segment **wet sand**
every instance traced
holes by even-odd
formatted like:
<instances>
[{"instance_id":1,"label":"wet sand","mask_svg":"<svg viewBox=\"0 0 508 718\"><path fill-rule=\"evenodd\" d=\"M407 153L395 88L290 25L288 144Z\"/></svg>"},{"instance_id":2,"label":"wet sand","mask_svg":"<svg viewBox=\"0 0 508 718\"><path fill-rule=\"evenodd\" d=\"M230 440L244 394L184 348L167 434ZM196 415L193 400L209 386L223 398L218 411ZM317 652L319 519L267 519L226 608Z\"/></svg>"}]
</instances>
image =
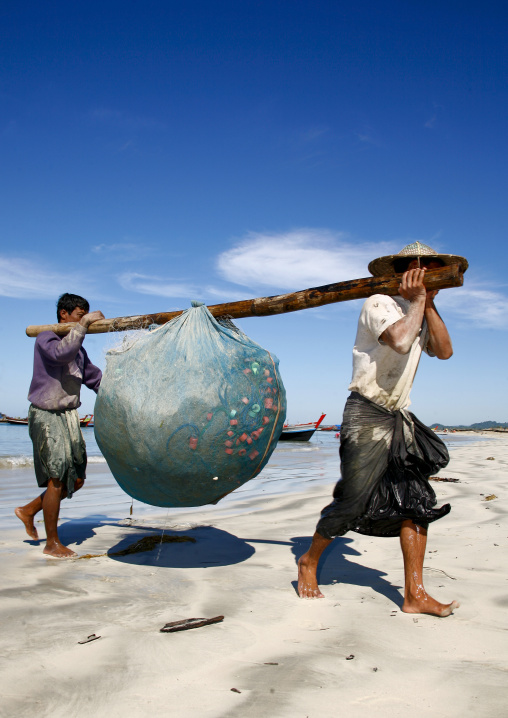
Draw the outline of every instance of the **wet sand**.
<instances>
[{"instance_id":1,"label":"wet sand","mask_svg":"<svg viewBox=\"0 0 508 718\"><path fill-rule=\"evenodd\" d=\"M196 542L162 544L150 552L57 562L43 556L42 547L29 540L11 510L34 494L31 469L0 471L2 584L0 592L1 648L1 715L104 718L145 717L325 718L345 714L349 718L402 717L417 711L418 718L467 716L504 717L508 698L508 592L507 563L508 437L498 435L483 443L462 445L451 452L451 463L439 475L459 479L459 483L435 482L439 503L451 502L452 513L431 527L424 574L428 591L441 601L459 600L462 607L447 619L401 613L403 573L398 539L377 539L351 534L335 541L325 555L319 577L325 599L300 601L295 594L296 560L308 547L320 509L329 502L338 464L324 463L311 481L308 472L292 484L255 482L214 507L172 510L156 509L135 502L133 517L129 518L130 499L119 491L104 465L91 465L86 488L63 506L60 538L81 555L119 551L143 536L159 533L192 537ZM165 635L158 630L170 620L225 615L223 623ZM91 633L102 638L80 645ZM312 455L301 455L310 467Z\"/></svg>"}]
</instances>

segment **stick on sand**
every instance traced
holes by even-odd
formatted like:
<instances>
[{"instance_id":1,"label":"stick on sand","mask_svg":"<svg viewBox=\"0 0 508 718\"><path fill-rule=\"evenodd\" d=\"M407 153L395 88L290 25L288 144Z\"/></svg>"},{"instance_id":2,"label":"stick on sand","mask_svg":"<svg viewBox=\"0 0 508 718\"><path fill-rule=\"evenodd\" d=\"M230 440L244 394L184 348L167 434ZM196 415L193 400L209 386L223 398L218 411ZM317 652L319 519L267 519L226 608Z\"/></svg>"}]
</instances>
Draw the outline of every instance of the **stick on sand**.
<instances>
[{"instance_id":1,"label":"stick on sand","mask_svg":"<svg viewBox=\"0 0 508 718\"><path fill-rule=\"evenodd\" d=\"M275 315L339 302L366 298L374 294L397 295L400 284L400 275L363 278L331 284L287 294L250 299L236 302L207 306L214 317L227 315L232 318L240 318ZM183 310L153 314L129 316L100 320L90 325L86 333L94 334L145 328L153 324L162 325L181 314ZM426 271L425 284L427 289L432 290L463 286L463 272L458 264ZM35 337L43 331L52 331L61 336L67 335L75 323L61 323L57 324L26 327L26 334L30 337Z\"/></svg>"}]
</instances>

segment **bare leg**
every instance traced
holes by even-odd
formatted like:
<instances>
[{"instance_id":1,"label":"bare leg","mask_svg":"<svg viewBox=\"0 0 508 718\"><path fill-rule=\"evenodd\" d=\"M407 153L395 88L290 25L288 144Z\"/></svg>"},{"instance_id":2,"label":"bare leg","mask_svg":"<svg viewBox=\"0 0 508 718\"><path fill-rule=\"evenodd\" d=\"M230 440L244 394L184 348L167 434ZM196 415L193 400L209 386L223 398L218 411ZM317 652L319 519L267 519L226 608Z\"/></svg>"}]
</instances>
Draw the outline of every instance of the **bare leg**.
<instances>
[{"instance_id":1,"label":"bare leg","mask_svg":"<svg viewBox=\"0 0 508 718\"><path fill-rule=\"evenodd\" d=\"M35 540L39 540L38 532L34 524L34 517L42 508L42 499L44 494L42 494L28 504L22 507L17 507L14 511L15 515L22 521L25 526L26 532L31 539Z\"/></svg>"},{"instance_id":2,"label":"bare leg","mask_svg":"<svg viewBox=\"0 0 508 718\"><path fill-rule=\"evenodd\" d=\"M309 551L302 556L298 563L298 593L301 598L319 598L324 597L319 588L316 575L320 557L327 546L331 543L332 539L327 539L315 532Z\"/></svg>"},{"instance_id":3,"label":"bare leg","mask_svg":"<svg viewBox=\"0 0 508 718\"><path fill-rule=\"evenodd\" d=\"M43 509L43 500L45 492L42 493L42 494L26 505L22 507L17 507L14 511L15 515L22 521L25 526L26 532L31 539L35 540L39 540L38 532L34 524L34 518L37 513ZM84 479L78 478L75 483L74 492L78 491L84 485ZM63 489L61 498L64 498L68 495L66 489Z\"/></svg>"},{"instance_id":4,"label":"bare leg","mask_svg":"<svg viewBox=\"0 0 508 718\"><path fill-rule=\"evenodd\" d=\"M62 482L56 478L51 478L48 483L48 487L43 496L43 512L46 531L46 545L43 551L44 554L57 558L67 558L77 555L72 551L61 543L58 536L57 527L60 505L64 490Z\"/></svg>"},{"instance_id":5,"label":"bare leg","mask_svg":"<svg viewBox=\"0 0 508 718\"><path fill-rule=\"evenodd\" d=\"M450 615L460 604L454 600L449 604L441 604L427 594L423 584L423 564L427 538L427 530L415 524L410 520L405 520L402 525L400 539L404 562L405 584L404 602L402 608L402 612L413 613L424 613L442 617Z\"/></svg>"}]
</instances>

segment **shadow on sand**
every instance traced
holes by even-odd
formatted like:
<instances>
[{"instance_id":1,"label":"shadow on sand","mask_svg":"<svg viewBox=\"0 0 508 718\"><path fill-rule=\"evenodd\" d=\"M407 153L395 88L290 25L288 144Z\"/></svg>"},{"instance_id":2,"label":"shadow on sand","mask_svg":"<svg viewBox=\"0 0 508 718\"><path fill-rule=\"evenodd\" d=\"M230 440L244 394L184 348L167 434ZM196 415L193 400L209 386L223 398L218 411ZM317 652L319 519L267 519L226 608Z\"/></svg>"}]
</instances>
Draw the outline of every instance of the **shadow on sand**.
<instances>
[{"instance_id":1,"label":"shadow on sand","mask_svg":"<svg viewBox=\"0 0 508 718\"><path fill-rule=\"evenodd\" d=\"M184 536L193 538L196 542L165 543L149 551L119 556L112 555L123 550L144 536L162 534L161 526L139 525L129 525L105 515L94 515L81 519L74 519L63 523L59 528L59 536L64 545L74 544L79 546L96 535L96 529L105 526L112 526L124 532L122 538L108 549L108 557L113 560L129 564L173 568L191 568L233 565L247 560L256 552L252 544L269 543L289 546L296 562L310 548L311 536L295 537L288 542L253 538L240 538L226 531L210 526L197 526L184 531L164 530L164 536ZM397 586L384 579L385 572L347 560L347 556L365 556L351 546L353 539L341 537L334 540L323 553L318 571L318 583L323 586L339 583L369 587L386 597L400 607L403 600ZM296 592L297 582L293 580L292 584Z\"/></svg>"},{"instance_id":2,"label":"shadow on sand","mask_svg":"<svg viewBox=\"0 0 508 718\"><path fill-rule=\"evenodd\" d=\"M189 530L181 531L165 531L163 536L183 536L195 539L195 542L173 543L163 544L150 551L122 556L113 556L115 552L121 551L132 543L132 534L122 540L108 551L109 557L120 562L138 565L146 565L169 568L202 568L216 566L228 566L245 561L255 553L255 549L243 540L223 530L210 526L199 526Z\"/></svg>"},{"instance_id":3,"label":"shadow on sand","mask_svg":"<svg viewBox=\"0 0 508 718\"><path fill-rule=\"evenodd\" d=\"M119 541L108 549L107 553L109 558L123 563L171 568L191 568L213 566L227 566L245 561L255 553L255 549L245 541L223 530L210 526L198 526L182 531L164 530L164 537L188 537L194 539L194 542L185 542L165 543L158 545L152 550L121 556L112 555L123 550L145 536L158 536L162 534L161 526L139 525L127 525L103 515L96 515L63 523L59 528L60 539L64 545L74 544L79 546L96 535L96 529L105 526L113 526L123 531L123 536Z\"/></svg>"},{"instance_id":4,"label":"shadow on sand","mask_svg":"<svg viewBox=\"0 0 508 718\"><path fill-rule=\"evenodd\" d=\"M349 545L353 543L351 538L338 537L325 550L322 555L317 574L318 584L322 586L331 585L337 583L368 587L383 595L398 606L402 607L403 599L398 589L403 587L392 584L383 577L387 575L385 572L375 569L347 560L346 555L355 556L365 556ZM303 554L307 552L311 544L312 537L296 537L290 540L293 545L292 550L296 563ZM297 586L297 581L292 582L296 592Z\"/></svg>"}]
</instances>

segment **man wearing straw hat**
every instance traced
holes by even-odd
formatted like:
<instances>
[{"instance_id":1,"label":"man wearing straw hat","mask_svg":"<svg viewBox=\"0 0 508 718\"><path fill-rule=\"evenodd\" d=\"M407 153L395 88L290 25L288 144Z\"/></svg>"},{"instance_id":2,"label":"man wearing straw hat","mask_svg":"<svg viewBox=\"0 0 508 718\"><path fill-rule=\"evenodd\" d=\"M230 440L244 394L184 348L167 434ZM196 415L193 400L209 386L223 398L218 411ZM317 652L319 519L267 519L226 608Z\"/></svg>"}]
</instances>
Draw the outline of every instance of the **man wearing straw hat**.
<instances>
[{"instance_id":1,"label":"man wearing straw hat","mask_svg":"<svg viewBox=\"0 0 508 718\"><path fill-rule=\"evenodd\" d=\"M34 466L38 485L46 489L42 494L25 506L16 508L14 513L24 523L27 534L34 540L38 540L38 533L34 523L34 517L42 508L46 532L46 543L43 553L52 558L63 559L75 556L75 552L62 544L59 538L57 528L61 499L72 495L83 486L87 461L85 443L81 431L77 409L80 405L80 392L82 383L97 393L102 377L102 371L91 363L82 345L90 324L105 317L100 311L90 312L88 300L76 295L66 293L60 296L57 305L58 323L77 322L66 336L62 337L51 331L44 331L38 335L34 349L34 369L28 397L31 403L29 411L29 433L32 440L34 452Z\"/></svg>"},{"instance_id":2,"label":"man wearing straw hat","mask_svg":"<svg viewBox=\"0 0 508 718\"><path fill-rule=\"evenodd\" d=\"M449 457L445 444L408 410L410 391L422 352L442 360L452 357L452 345L447 329L434 304L435 291L426 291L424 284L425 270L458 263L464 272L469 264L463 257L440 254L418 241L403 248L399 254L381 257L369 263L369 270L374 276L401 274L400 297L374 295L367 299L361 311L353 354L353 376L341 426L341 478L334 489L333 502L323 509L309 551L299 559L298 593L301 598L323 598L317 582L317 566L322 553L335 537L342 536L349 530L372 536L399 536L403 555L405 579L403 611L409 613L426 613L442 617L450 615L459 605L456 601L444 605L425 593L422 576L428 524L450 512L449 503L436 509L436 498L428 478L448 463Z\"/></svg>"}]
</instances>

